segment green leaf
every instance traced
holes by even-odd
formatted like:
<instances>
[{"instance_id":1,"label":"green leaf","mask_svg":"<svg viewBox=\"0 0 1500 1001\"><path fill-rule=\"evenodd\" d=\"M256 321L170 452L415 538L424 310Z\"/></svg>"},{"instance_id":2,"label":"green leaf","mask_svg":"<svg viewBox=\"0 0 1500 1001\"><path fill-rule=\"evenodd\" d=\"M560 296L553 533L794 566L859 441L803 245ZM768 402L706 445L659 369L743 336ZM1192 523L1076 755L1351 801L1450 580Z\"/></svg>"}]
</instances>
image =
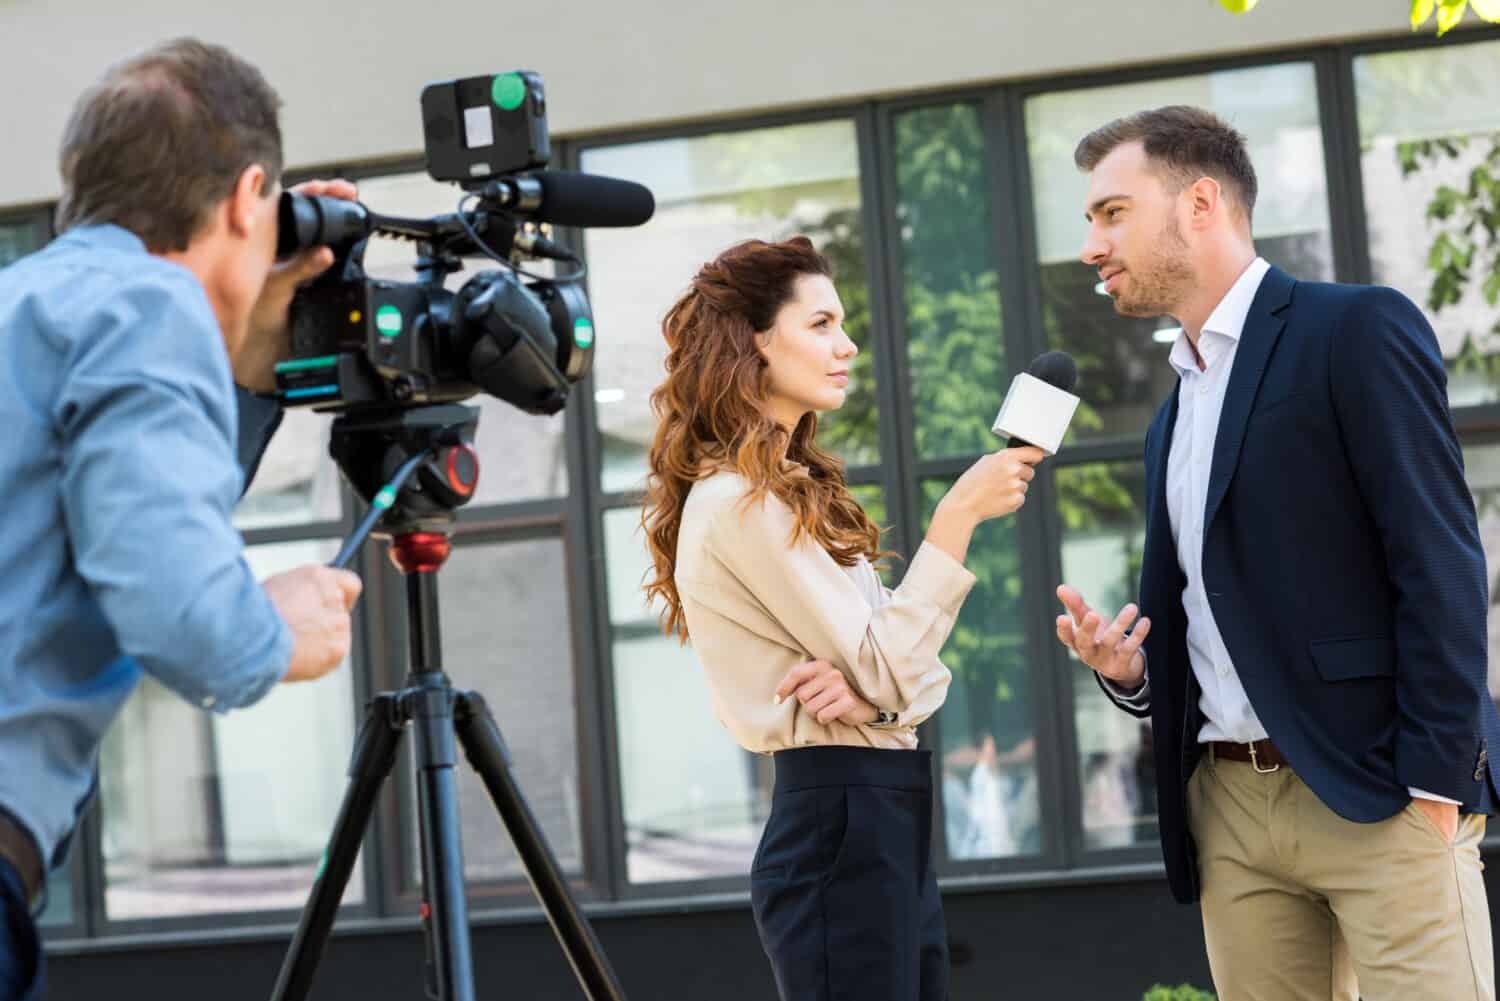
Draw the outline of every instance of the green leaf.
<instances>
[{"instance_id":1,"label":"green leaf","mask_svg":"<svg viewBox=\"0 0 1500 1001\"><path fill-rule=\"evenodd\" d=\"M1444 184L1434 193L1427 210L1427 219L1448 220L1463 198L1462 193Z\"/></svg>"},{"instance_id":2,"label":"green leaf","mask_svg":"<svg viewBox=\"0 0 1500 1001\"><path fill-rule=\"evenodd\" d=\"M1469 0L1440 0L1438 12L1438 35L1442 36L1462 21Z\"/></svg>"},{"instance_id":3,"label":"green leaf","mask_svg":"<svg viewBox=\"0 0 1500 1001\"><path fill-rule=\"evenodd\" d=\"M1500 267L1498 267L1489 275L1484 284L1482 290L1488 304L1493 307L1500 303Z\"/></svg>"},{"instance_id":4,"label":"green leaf","mask_svg":"<svg viewBox=\"0 0 1500 1001\"><path fill-rule=\"evenodd\" d=\"M1396 151L1403 178L1415 172L1420 168L1416 146L1410 142L1399 142L1396 147Z\"/></svg>"},{"instance_id":5,"label":"green leaf","mask_svg":"<svg viewBox=\"0 0 1500 1001\"><path fill-rule=\"evenodd\" d=\"M1470 0L1470 5L1479 17L1486 21L1500 23L1500 0Z\"/></svg>"},{"instance_id":6,"label":"green leaf","mask_svg":"<svg viewBox=\"0 0 1500 1001\"><path fill-rule=\"evenodd\" d=\"M1427 264L1428 269L1434 271L1441 271L1448 261L1451 245L1449 238L1446 233L1442 233L1434 241L1430 249Z\"/></svg>"},{"instance_id":7,"label":"green leaf","mask_svg":"<svg viewBox=\"0 0 1500 1001\"><path fill-rule=\"evenodd\" d=\"M1436 0L1412 0L1410 16L1412 29L1416 30L1431 17L1436 6Z\"/></svg>"},{"instance_id":8,"label":"green leaf","mask_svg":"<svg viewBox=\"0 0 1500 1001\"><path fill-rule=\"evenodd\" d=\"M1461 150L1467 146L1468 139L1464 137L1445 137L1435 141L1437 147L1443 151L1449 158L1457 158L1460 154Z\"/></svg>"}]
</instances>

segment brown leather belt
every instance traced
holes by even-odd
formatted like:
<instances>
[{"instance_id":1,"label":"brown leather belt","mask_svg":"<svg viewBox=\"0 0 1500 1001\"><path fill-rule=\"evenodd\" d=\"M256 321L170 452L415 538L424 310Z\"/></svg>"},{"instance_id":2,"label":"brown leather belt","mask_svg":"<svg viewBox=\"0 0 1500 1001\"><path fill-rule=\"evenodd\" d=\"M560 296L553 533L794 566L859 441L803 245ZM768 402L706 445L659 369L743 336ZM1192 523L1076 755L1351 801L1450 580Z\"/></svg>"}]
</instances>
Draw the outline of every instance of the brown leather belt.
<instances>
[{"instance_id":1,"label":"brown leather belt","mask_svg":"<svg viewBox=\"0 0 1500 1001\"><path fill-rule=\"evenodd\" d=\"M1277 771L1283 766L1290 767L1289 763L1277 748L1267 738L1251 743L1239 743L1219 741L1211 742L1210 747L1215 758L1250 763L1258 773L1268 774Z\"/></svg>"},{"instance_id":2,"label":"brown leather belt","mask_svg":"<svg viewBox=\"0 0 1500 1001\"><path fill-rule=\"evenodd\" d=\"M0 809L0 857L14 868L21 881L28 906L33 908L40 898L45 872L34 841L30 833L6 813Z\"/></svg>"}]
</instances>

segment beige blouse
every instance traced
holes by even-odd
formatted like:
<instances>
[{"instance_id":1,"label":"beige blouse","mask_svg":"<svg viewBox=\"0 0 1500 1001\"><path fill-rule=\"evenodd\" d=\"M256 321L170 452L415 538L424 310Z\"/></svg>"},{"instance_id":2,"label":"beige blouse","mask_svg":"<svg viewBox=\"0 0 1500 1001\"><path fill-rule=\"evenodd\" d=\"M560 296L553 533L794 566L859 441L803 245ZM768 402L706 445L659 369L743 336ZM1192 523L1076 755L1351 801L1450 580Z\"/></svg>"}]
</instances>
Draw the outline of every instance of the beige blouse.
<instances>
[{"instance_id":1,"label":"beige blouse","mask_svg":"<svg viewBox=\"0 0 1500 1001\"><path fill-rule=\"evenodd\" d=\"M947 553L925 542L913 558L898 589L886 589L868 560L843 568L809 536L790 544L796 515L772 495L746 506L747 482L733 472L721 471L693 485L686 502L678 539L676 580L693 646L704 668L714 709L737 743L755 753L809 745L836 744L896 748L916 747L915 726L941 707L952 675L937 657L976 578ZM851 687L875 707L898 713L897 723L885 727L853 726L837 721L823 727L793 696L776 705L775 689L791 667L815 658L829 661L845 675Z\"/></svg>"}]
</instances>

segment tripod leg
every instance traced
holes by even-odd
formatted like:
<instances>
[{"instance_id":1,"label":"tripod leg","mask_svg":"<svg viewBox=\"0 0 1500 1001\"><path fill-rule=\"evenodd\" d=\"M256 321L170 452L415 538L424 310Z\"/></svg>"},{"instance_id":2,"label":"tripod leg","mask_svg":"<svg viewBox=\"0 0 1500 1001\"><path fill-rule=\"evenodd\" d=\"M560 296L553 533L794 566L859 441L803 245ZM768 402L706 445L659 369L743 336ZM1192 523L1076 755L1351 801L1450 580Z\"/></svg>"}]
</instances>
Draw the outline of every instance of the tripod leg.
<instances>
[{"instance_id":1,"label":"tripod leg","mask_svg":"<svg viewBox=\"0 0 1500 1001\"><path fill-rule=\"evenodd\" d=\"M452 692L439 674L435 679L423 675L420 686L407 693L412 700L416 739L417 771L423 851L423 870L430 912L433 955L438 1001L474 1001L474 986L470 937L467 916L456 775L457 751L455 743Z\"/></svg>"},{"instance_id":2,"label":"tripod leg","mask_svg":"<svg viewBox=\"0 0 1500 1001\"><path fill-rule=\"evenodd\" d=\"M469 761L483 780L515 846L533 888L580 983L590 1001L625 1001L624 993L594 932L578 907L534 817L510 772L507 752L497 726L482 697L476 692L458 692L454 724Z\"/></svg>"},{"instance_id":3,"label":"tripod leg","mask_svg":"<svg viewBox=\"0 0 1500 1001\"><path fill-rule=\"evenodd\" d=\"M349 770L350 780L323 860L273 992L273 1001L302 1001L307 997L317 964L321 958L381 786L392 769L403 730L398 696L389 693L376 696L369 702Z\"/></svg>"}]
</instances>

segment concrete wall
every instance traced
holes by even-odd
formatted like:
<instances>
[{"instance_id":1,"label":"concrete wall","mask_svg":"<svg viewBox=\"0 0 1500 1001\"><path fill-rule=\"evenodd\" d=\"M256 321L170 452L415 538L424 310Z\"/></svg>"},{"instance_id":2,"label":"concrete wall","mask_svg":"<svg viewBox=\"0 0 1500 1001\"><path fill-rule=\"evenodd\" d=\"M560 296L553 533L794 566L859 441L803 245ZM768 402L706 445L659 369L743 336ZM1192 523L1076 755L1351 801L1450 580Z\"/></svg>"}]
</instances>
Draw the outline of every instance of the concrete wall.
<instances>
[{"instance_id":1,"label":"concrete wall","mask_svg":"<svg viewBox=\"0 0 1500 1001\"><path fill-rule=\"evenodd\" d=\"M419 90L430 81L518 68L540 70L548 86L551 128L559 136L999 80L1406 31L1406 0L1269 0L1247 17L1231 17L1212 0L963 0L926 4L873 0L760 0L753 2L654 0L626 4L587 0L568 3L371 0L361 4L271 0L246 5L183 0L71 0L0 0L0 121L7 151L0 158L0 209L48 200L58 192L55 154L66 117L78 94L114 59L163 39L187 33L228 45L260 66L285 99L284 126L290 165L359 162L420 151Z\"/></svg>"}]
</instances>

